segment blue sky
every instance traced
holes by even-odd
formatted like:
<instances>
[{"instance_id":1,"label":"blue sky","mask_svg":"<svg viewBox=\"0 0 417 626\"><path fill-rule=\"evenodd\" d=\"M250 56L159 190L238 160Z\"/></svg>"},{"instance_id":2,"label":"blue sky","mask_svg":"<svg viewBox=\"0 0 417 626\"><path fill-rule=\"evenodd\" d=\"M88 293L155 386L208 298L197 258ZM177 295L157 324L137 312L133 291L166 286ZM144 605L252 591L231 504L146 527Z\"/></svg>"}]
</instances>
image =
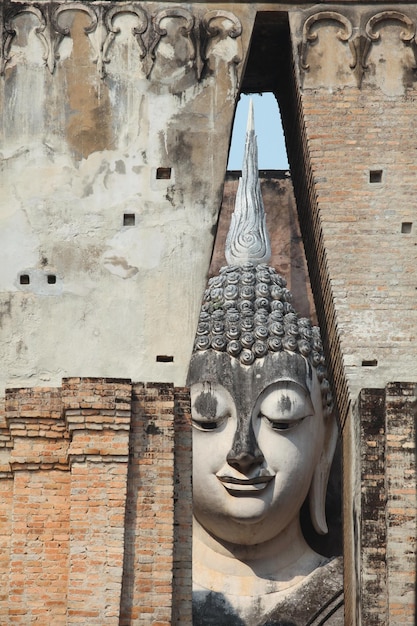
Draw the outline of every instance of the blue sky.
<instances>
[{"instance_id":1,"label":"blue sky","mask_svg":"<svg viewBox=\"0 0 417 626\"><path fill-rule=\"evenodd\" d=\"M259 169L288 169L288 163L278 105L272 93L265 93L248 96L242 95L238 104L235 117L228 166L228 170L240 170L242 165L249 100L251 96L254 104L255 129L258 141Z\"/></svg>"}]
</instances>

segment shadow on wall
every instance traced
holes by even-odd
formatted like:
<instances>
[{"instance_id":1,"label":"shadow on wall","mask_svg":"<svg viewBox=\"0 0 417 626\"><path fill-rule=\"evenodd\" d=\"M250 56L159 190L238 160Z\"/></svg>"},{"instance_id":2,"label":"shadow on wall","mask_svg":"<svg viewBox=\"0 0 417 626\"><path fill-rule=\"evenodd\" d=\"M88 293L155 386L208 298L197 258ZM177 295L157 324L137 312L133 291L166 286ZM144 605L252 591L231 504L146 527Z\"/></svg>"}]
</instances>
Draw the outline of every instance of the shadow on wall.
<instances>
[{"instance_id":1,"label":"shadow on wall","mask_svg":"<svg viewBox=\"0 0 417 626\"><path fill-rule=\"evenodd\" d=\"M222 594L213 592L208 593L202 591L193 593L193 626L246 626L246 624L234 611L232 607ZM295 622L285 621L268 620L262 626L296 626Z\"/></svg>"}]
</instances>

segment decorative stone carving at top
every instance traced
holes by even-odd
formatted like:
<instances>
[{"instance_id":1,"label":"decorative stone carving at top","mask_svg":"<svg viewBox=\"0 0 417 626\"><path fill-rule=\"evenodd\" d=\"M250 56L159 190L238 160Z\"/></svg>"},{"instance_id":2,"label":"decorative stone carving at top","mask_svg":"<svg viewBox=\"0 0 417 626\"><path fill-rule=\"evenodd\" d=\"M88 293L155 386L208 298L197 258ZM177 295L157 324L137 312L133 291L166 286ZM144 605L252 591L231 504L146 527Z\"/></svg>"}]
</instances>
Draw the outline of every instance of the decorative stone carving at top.
<instances>
[{"instance_id":1,"label":"decorative stone carving at top","mask_svg":"<svg viewBox=\"0 0 417 626\"><path fill-rule=\"evenodd\" d=\"M303 29L303 36L301 45L300 62L302 68L306 71L310 69L310 67L306 60L307 58L308 47L318 40L318 32L312 32L312 26L321 21L333 21L341 24L342 28L337 31L336 35L339 40L347 43L352 36L353 29L350 20L341 14L333 11L324 11L312 15L305 21Z\"/></svg>"},{"instance_id":2,"label":"decorative stone carving at top","mask_svg":"<svg viewBox=\"0 0 417 626\"><path fill-rule=\"evenodd\" d=\"M228 40L236 40L242 33L242 27L240 21L231 12L223 10L212 10L205 14L203 20L203 26L206 34L204 47L202 55L203 59L211 65L210 58L215 56L219 56L225 58L232 64L237 64L241 62L242 56L240 46L233 46L227 50Z\"/></svg>"},{"instance_id":3,"label":"decorative stone carving at top","mask_svg":"<svg viewBox=\"0 0 417 626\"><path fill-rule=\"evenodd\" d=\"M80 2L71 2L64 5L54 5L50 4L38 6L28 4L20 5L13 4L6 10L3 31L7 33L2 43L2 74L10 60L10 51L13 40L16 35L16 31L13 26L14 20L23 14L28 13L36 16L39 21L39 26L35 28L35 33L41 42L44 50L43 59L50 72L54 72L56 64L60 57L59 52L59 47L64 37L70 36L70 29L59 21L64 12L73 11L80 11L86 13L90 18L90 24L84 28L87 35L97 28L97 16L94 10L89 6Z\"/></svg>"},{"instance_id":4,"label":"decorative stone carving at top","mask_svg":"<svg viewBox=\"0 0 417 626\"><path fill-rule=\"evenodd\" d=\"M22 4L12 0L0 5L0 73L4 75L11 60L13 40L16 36L14 21L25 12L35 16L40 24L35 29L36 35L43 44L45 64L52 74L60 58L59 49L64 37L71 37L68 21L62 18L69 12L82 12L88 15L89 21L84 30L95 53L93 60L97 65L98 74L103 79L107 76L106 68L111 62L112 46L122 30L116 21L123 15L133 16L136 22L131 30L139 48L144 75L149 78L157 61L159 47L167 47L165 55L161 52L159 75L167 81L177 72L194 70L197 81L203 76L205 66L210 72L214 63L213 59L220 59L231 67L241 62L242 55L238 40L242 32L242 26L237 17L229 11L217 10L208 11L201 17L180 6L169 7L154 14L148 13L141 2L132 2L107 6L103 3L70 2L61 4L53 3L42 4L29 2Z\"/></svg>"},{"instance_id":5,"label":"decorative stone carving at top","mask_svg":"<svg viewBox=\"0 0 417 626\"><path fill-rule=\"evenodd\" d=\"M363 67L367 69L366 63L372 44L380 40L381 34L377 27L380 29L383 22L393 21L397 21L404 25L405 29L400 32L399 37L405 46L410 46L415 60L415 64L412 69L416 69L417 59L417 46L415 38L416 34L416 24L406 15L397 11L391 10L387 10L377 14L370 18L366 25L365 29L367 37L368 44L364 50L362 59Z\"/></svg>"},{"instance_id":6,"label":"decorative stone carving at top","mask_svg":"<svg viewBox=\"0 0 417 626\"><path fill-rule=\"evenodd\" d=\"M269 237L266 226L266 221L258 171L258 159L257 146L254 126L253 103L250 101L242 176L239 180L235 209L231 219L231 223L226 242L225 256L229 265L242 265L250 260L253 264L267 263L270 259L271 253Z\"/></svg>"},{"instance_id":7,"label":"decorative stone carving at top","mask_svg":"<svg viewBox=\"0 0 417 626\"><path fill-rule=\"evenodd\" d=\"M355 57L355 52L352 43L353 26L350 20L340 13L333 11L321 11L308 17L303 26L302 39L300 47L300 67L308 83L317 81L324 86L331 86L341 75L346 74L345 66L352 68ZM334 37L343 44L349 46L344 50L334 44ZM329 44L333 51L329 54ZM334 32L335 26L339 28ZM311 71L312 77L308 76ZM319 38L319 28L321 33Z\"/></svg>"},{"instance_id":8,"label":"decorative stone carving at top","mask_svg":"<svg viewBox=\"0 0 417 626\"><path fill-rule=\"evenodd\" d=\"M136 40L141 51L140 58L144 59L147 53L147 49L143 36L147 29L149 21L146 13L140 6L131 4L114 6L105 15L101 6L100 19L97 28L97 39L98 45L96 61L100 77L103 78L106 76L105 65L110 63L111 60L108 55L109 50L116 36L120 33L120 28L114 24L118 17L124 14L134 15L137 19L137 25L132 28L132 34Z\"/></svg>"},{"instance_id":9,"label":"decorative stone carving at top","mask_svg":"<svg viewBox=\"0 0 417 626\"><path fill-rule=\"evenodd\" d=\"M50 47L48 40L51 36L50 29L47 29L47 13L43 13L37 6L22 5L5 8L3 4L1 8L2 14L2 26L1 30L2 34L1 47L1 66L0 64L1 75L3 75L7 66L11 59L10 54L12 43L17 34L16 28L14 22L17 17L25 13L33 15L37 18L39 25L35 28L35 32L42 43L45 53L43 57L47 64L52 62L49 56Z\"/></svg>"},{"instance_id":10,"label":"decorative stone carving at top","mask_svg":"<svg viewBox=\"0 0 417 626\"><path fill-rule=\"evenodd\" d=\"M331 21L338 23L343 27L337 31L336 36L341 42L348 43L352 57L349 67L353 72L357 86L361 87L364 75L369 69L368 60L373 45L381 41L381 31L383 23L398 22L405 27L399 34L399 41L410 48L414 59L414 64L408 69L413 70L417 69L417 58L416 27L412 19L404 13L394 10L385 10L372 16L365 24L354 24L345 16L340 13L332 11L320 11L309 16L304 23L299 51L300 56L299 63L304 76L312 70L309 62L310 48L318 43L318 33L313 30L315 26L323 27L325 23ZM322 53L322 58L336 66L338 61L338 55L334 55L334 50L327 50ZM407 69L407 60L399 64L397 80L400 80L401 69ZM392 71L395 59L388 57L386 66L390 66ZM334 74L340 78L340 69L335 67ZM320 87L320 78L317 81Z\"/></svg>"},{"instance_id":11,"label":"decorative stone carving at top","mask_svg":"<svg viewBox=\"0 0 417 626\"><path fill-rule=\"evenodd\" d=\"M0 75L4 75L5 68L10 58L9 54L12 41L16 33L12 26L9 12L6 12L4 4L0 2L0 21L1 19L0 28Z\"/></svg>"},{"instance_id":12,"label":"decorative stone carving at top","mask_svg":"<svg viewBox=\"0 0 417 626\"><path fill-rule=\"evenodd\" d=\"M195 24L195 18L187 9L180 7L172 7L161 11L152 19L153 27L153 39L148 51L149 63L149 68L146 76L150 75L157 60L158 47L163 49L159 51L160 60L159 65L159 72L160 78L167 80L181 72L185 72L193 67L196 56L195 42L192 39L192 34Z\"/></svg>"}]
</instances>

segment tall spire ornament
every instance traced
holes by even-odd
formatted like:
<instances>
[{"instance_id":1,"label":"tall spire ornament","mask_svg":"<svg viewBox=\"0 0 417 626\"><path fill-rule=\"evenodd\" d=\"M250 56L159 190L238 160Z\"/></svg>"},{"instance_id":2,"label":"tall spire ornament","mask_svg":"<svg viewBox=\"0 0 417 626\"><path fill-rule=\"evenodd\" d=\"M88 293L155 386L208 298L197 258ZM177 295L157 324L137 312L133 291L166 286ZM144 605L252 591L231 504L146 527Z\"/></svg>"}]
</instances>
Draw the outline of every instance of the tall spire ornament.
<instances>
[{"instance_id":1,"label":"tall spire ornament","mask_svg":"<svg viewBox=\"0 0 417 626\"><path fill-rule=\"evenodd\" d=\"M246 135L245 150L242 171L242 176L239 180L234 212L231 219L230 229L227 236L225 254L228 265L242 265L251 261L254 265L266 263L270 260L271 254L269 237L267 231L264 206L261 193L258 168L258 156L257 141L255 133L253 103L250 99Z\"/></svg>"}]
</instances>

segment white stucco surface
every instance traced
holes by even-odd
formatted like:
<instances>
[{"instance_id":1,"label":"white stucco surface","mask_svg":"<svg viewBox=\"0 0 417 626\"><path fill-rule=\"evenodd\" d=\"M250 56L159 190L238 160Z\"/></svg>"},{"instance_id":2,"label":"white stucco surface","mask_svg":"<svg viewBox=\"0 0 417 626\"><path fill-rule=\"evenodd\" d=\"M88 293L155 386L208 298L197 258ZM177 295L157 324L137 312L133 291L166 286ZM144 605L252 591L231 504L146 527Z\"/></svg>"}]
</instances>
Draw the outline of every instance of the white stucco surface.
<instances>
[{"instance_id":1,"label":"white stucco surface","mask_svg":"<svg viewBox=\"0 0 417 626\"><path fill-rule=\"evenodd\" d=\"M231 17L215 17L221 35L207 37L204 60L193 39L182 27L188 11L161 19L166 32L155 49L144 58L132 31L139 19L129 9L113 17L112 26L119 29L103 56L101 77L99 49L109 31L105 21L87 34L93 13L79 7L61 12L54 22L69 29L69 36L56 38L58 55L35 32L41 20L41 11L23 10L12 20L16 33L10 44L5 74L0 81L2 130L0 186L0 247L3 256L0 271L0 334L3 347L0 389L10 386L58 385L65 376L125 377L143 381L163 381L184 384L213 242L213 235L219 209L242 56L242 36L229 36ZM157 168L171 168L170 179L158 179ZM161 5L146 5L148 15L160 15ZM124 214L134 214L135 225L124 225ZM197 60L211 71L200 76ZM173 357L171 361L157 361L157 356ZM206 17L194 14L195 25ZM22 284L21 276L29 277L29 284Z\"/></svg>"}]
</instances>

